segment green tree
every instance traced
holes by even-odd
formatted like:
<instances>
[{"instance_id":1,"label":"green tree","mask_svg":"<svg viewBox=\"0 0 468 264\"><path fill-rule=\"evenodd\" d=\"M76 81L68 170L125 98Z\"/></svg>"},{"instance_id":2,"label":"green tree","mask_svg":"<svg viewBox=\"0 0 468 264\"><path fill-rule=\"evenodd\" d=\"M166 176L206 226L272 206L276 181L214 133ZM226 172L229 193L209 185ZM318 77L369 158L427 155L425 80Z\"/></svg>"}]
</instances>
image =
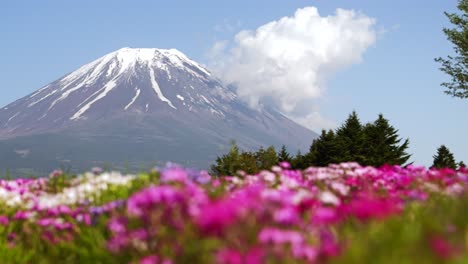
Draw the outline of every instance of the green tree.
<instances>
[{"instance_id":1,"label":"green tree","mask_svg":"<svg viewBox=\"0 0 468 264\"><path fill-rule=\"evenodd\" d=\"M277 156L278 156L278 161L282 162L285 161L291 163L292 158L290 154L288 153L285 145L282 145L281 149Z\"/></svg>"},{"instance_id":2,"label":"green tree","mask_svg":"<svg viewBox=\"0 0 468 264\"><path fill-rule=\"evenodd\" d=\"M239 161L239 165L240 169L244 171L249 174L254 174L258 172L259 170L257 166L257 162L256 158L255 153L251 152L243 152L240 154Z\"/></svg>"},{"instance_id":3,"label":"green tree","mask_svg":"<svg viewBox=\"0 0 468 264\"><path fill-rule=\"evenodd\" d=\"M367 123L363 130L364 134L365 147L363 148L364 160L363 165L380 166L385 164L396 165L402 165L407 162L411 155L406 152L406 151L409 146L409 138L400 144L402 140L398 135L398 130L389 124L388 120L384 118L382 114L379 114L378 118L372 123Z\"/></svg>"},{"instance_id":4,"label":"green tree","mask_svg":"<svg viewBox=\"0 0 468 264\"><path fill-rule=\"evenodd\" d=\"M363 127L355 111L353 111L349 116L343 125L336 130L336 146L338 150L335 161L339 163L340 162L345 162L354 161L359 163L363 163L365 159L363 155L364 139Z\"/></svg>"},{"instance_id":5,"label":"green tree","mask_svg":"<svg viewBox=\"0 0 468 264\"><path fill-rule=\"evenodd\" d=\"M450 151L445 145L441 145L437 150L437 154L433 156L434 159L432 167L437 168L450 168L454 169L458 168L453 155Z\"/></svg>"},{"instance_id":6,"label":"green tree","mask_svg":"<svg viewBox=\"0 0 468 264\"><path fill-rule=\"evenodd\" d=\"M278 159L275 148L271 146L266 149L266 150L262 147L256 152L257 166L259 170L262 170L271 169L273 166L278 164Z\"/></svg>"},{"instance_id":7,"label":"green tree","mask_svg":"<svg viewBox=\"0 0 468 264\"><path fill-rule=\"evenodd\" d=\"M325 131L327 130L323 130L319 138L315 139L310 147L309 152L305 157L307 166L327 166L332 163L335 163L337 155L339 155L339 150L337 145L336 138L335 134L333 130Z\"/></svg>"},{"instance_id":8,"label":"green tree","mask_svg":"<svg viewBox=\"0 0 468 264\"><path fill-rule=\"evenodd\" d=\"M440 70L445 73L451 76L450 82L441 83L448 89L444 93L461 98L468 98L468 87L467 83L468 79L468 69L467 71L468 62L468 0L459 0L457 8L461 11L461 14L444 12L450 22L455 27L451 28L444 28L443 30L449 41L454 44L455 56L448 55L446 59L441 57L434 59L441 64Z\"/></svg>"},{"instance_id":9,"label":"green tree","mask_svg":"<svg viewBox=\"0 0 468 264\"><path fill-rule=\"evenodd\" d=\"M226 154L222 156L217 158L214 165L211 166L211 170L213 174L219 176L234 175L237 171L241 169L240 156L240 152L239 148L235 142L232 142L231 145L230 151Z\"/></svg>"},{"instance_id":10,"label":"green tree","mask_svg":"<svg viewBox=\"0 0 468 264\"><path fill-rule=\"evenodd\" d=\"M466 166L464 162L462 161L461 160L458 164L458 169L465 168L466 168Z\"/></svg>"},{"instance_id":11,"label":"green tree","mask_svg":"<svg viewBox=\"0 0 468 264\"><path fill-rule=\"evenodd\" d=\"M302 154L300 150L299 150L292 160L291 163L291 167L295 169L303 169L307 168L307 164L305 161L305 156L303 155Z\"/></svg>"}]
</instances>

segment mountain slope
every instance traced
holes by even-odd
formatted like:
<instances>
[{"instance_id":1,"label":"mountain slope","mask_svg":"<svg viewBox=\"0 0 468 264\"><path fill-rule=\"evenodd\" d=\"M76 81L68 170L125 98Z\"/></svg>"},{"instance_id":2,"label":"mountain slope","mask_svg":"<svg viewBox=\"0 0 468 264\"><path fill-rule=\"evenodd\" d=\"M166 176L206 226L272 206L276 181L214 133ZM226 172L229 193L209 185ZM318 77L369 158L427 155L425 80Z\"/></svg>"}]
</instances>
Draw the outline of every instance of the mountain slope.
<instances>
[{"instance_id":1,"label":"mountain slope","mask_svg":"<svg viewBox=\"0 0 468 264\"><path fill-rule=\"evenodd\" d=\"M155 161L171 160L199 167L206 167L219 154L225 151L229 141L235 139L243 148L254 149L261 146L286 144L290 150L305 149L316 135L273 109L265 107L255 110L248 107L238 99L234 91L226 87L206 69L177 50L124 48L108 54L47 85L35 92L8 105L0 110L0 152L10 163L0 162L0 168L29 168L34 170L41 166L35 164L34 160L43 159L44 167L60 166L64 161L73 164L83 164L79 169L85 169L98 161L102 164L107 162L115 166L128 162L139 162L141 167ZM132 150L136 153L129 156L126 150ZM57 146L52 149L47 146Z\"/></svg>"}]
</instances>

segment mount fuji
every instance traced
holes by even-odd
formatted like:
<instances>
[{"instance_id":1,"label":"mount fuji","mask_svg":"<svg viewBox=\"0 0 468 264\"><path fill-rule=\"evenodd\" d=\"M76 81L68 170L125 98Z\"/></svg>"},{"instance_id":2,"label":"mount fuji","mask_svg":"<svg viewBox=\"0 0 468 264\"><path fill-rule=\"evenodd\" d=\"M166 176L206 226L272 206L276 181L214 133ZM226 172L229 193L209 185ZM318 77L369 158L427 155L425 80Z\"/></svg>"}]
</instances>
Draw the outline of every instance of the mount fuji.
<instances>
[{"instance_id":1,"label":"mount fuji","mask_svg":"<svg viewBox=\"0 0 468 264\"><path fill-rule=\"evenodd\" d=\"M131 170L144 169L156 162L172 161L200 168L207 168L216 156L227 151L230 140L235 140L242 148L248 150L271 145L278 146L285 144L290 151L305 150L317 134L295 123L273 108L264 106L252 109L238 98L233 87L227 87L208 70L176 49L144 49L124 48L108 54L45 86L35 92L0 109L0 168L9 169L15 174L44 173L58 167L65 167L74 170L85 170L93 166L109 166Z\"/></svg>"}]
</instances>

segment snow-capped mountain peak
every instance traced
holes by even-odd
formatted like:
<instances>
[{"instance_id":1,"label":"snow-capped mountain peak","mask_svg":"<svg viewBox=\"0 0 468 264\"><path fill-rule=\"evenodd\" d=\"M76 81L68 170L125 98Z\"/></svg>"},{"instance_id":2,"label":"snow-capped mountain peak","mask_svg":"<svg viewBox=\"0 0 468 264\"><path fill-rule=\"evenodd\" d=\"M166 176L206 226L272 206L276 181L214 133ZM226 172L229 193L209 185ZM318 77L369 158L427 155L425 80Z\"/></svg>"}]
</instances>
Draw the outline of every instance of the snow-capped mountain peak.
<instances>
[{"instance_id":1,"label":"snow-capped mountain peak","mask_svg":"<svg viewBox=\"0 0 468 264\"><path fill-rule=\"evenodd\" d=\"M108 160L109 155L122 160L147 161L162 160L183 161L187 159L205 165L218 154L220 149L228 145L231 139L235 139L241 146L252 148L262 146L287 144L291 149L307 147L313 138L314 133L298 125L272 109L257 110L247 107L232 90L226 87L205 68L176 49L123 48L100 57L29 95L18 100L0 109L0 139L12 140L13 149L5 150L13 153L17 149L28 149L41 165L45 155L60 160L72 160L81 159L88 165L98 160ZM24 136L25 142L17 137ZM104 155L101 150L109 151Z\"/></svg>"},{"instance_id":2,"label":"snow-capped mountain peak","mask_svg":"<svg viewBox=\"0 0 468 264\"><path fill-rule=\"evenodd\" d=\"M175 110L182 108L191 111L197 111L201 103L211 112L223 116L223 110L215 104L217 100L211 93L217 90L217 95L233 100L235 94L223 88L221 84L212 78L210 72L200 64L190 59L183 53L175 49L137 48L123 48L101 57L91 62L66 75L62 78L44 87L27 97L14 103L18 105L26 104L28 108L36 113L41 113L37 120L47 119L56 125L78 120L102 114L98 111L92 112L100 105L105 104L101 102L111 96L114 105L119 101L119 106L115 105L113 108L126 111L150 112L162 107L156 105L163 104L162 108L168 108ZM14 123L27 115L25 111L14 113L8 119ZM117 98L114 94L125 94ZM180 98L189 98L188 102L180 99ZM69 115L65 119L64 114ZM180 83L184 83L181 88Z\"/></svg>"}]
</instances>

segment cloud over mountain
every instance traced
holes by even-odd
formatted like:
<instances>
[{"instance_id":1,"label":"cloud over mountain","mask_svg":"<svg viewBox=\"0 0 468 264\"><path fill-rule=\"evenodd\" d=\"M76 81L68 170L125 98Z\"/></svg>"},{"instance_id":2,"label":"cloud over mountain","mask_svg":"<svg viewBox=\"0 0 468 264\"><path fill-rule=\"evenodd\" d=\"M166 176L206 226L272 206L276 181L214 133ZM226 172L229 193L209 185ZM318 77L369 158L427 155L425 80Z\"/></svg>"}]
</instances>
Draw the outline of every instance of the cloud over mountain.
<instances>
[{"instance_id":1,"label":"cloud over mountain","mask_svg":"<svg viewBox=\"0 0 468 264\"><path fill-rule=\"evenodd\" d=\"M321 16L316 7L307 7L297 10L293 17L284 17L261 26L255 30L245 30L238 33L233 41L221 41L214 44L211 55L213 69L217 69L217 73L225 82L237 85L237 94L254 108L260 103L272 104L286 113L293 113L297 116L297 107L299 103L309 99L316 99L321 97L326 86L326 81L339 71L353 64L360 62L365 51L375 43L378 34L374 26L375 20L361 13L351 10L337 9L335 15ZM311 113L302 113L303 117Z\"/></svg>"}]
</instances>

